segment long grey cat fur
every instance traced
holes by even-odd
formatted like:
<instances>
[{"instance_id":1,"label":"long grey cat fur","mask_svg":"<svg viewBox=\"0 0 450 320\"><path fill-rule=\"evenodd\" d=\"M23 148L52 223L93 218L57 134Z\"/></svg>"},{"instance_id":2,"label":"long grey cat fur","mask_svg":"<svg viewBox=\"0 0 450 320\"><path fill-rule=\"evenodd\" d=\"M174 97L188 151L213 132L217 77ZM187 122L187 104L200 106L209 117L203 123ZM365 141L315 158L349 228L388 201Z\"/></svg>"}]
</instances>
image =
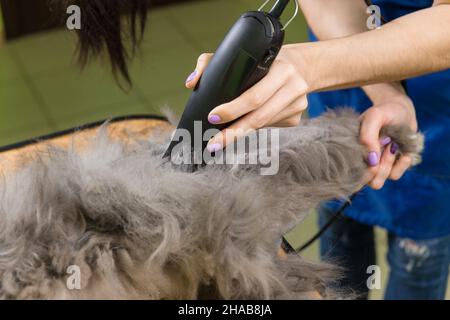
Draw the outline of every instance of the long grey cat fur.
<instances>
[{"instance_id":1,"label":"long grey cat fur","mask_svg":"<svg viewBox=\"0 0 450 320\"><path fill-rule=\"evenodd\" d=\"M176 169L161 158L165 145L146 141L130 148L108 138L103 128L85 152L49 147L45 153L17 172L5 175L0 182L0 297L4 299L262 299L308 299L314 292L327 299L346 297L346 292L338 292L330 286L339 278L339 269L329 264L310 262L295 254L282 258L277 254L281 235L303 219L322 201L335 198L345 198L359 190L363 186L367 168L365 148L358 141L360 122L357 114L345 109L304 122L299 127L280 129L280 168L278 174L264 177L257 173L258 166L207 166L193 173ZM383 129L383 135L389 136L399 144L401 153L411 155L418 163L424 138L405 127L391 126ZM80 270L80 289L68 287L70 265Z\"/></svg>"}]
</instances>

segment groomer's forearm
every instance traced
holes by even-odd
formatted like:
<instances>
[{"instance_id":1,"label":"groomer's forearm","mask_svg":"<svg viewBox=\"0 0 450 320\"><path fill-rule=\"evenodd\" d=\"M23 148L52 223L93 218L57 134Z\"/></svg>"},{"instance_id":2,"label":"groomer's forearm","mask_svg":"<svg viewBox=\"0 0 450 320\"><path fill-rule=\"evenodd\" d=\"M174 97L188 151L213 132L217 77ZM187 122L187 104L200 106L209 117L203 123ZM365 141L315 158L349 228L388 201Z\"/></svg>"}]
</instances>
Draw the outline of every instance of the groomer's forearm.
<instances>
[{"instance_id":1,"label":"groomer's forearm","mask_svg":"<svg viewBox=\"0 0 450 320\"><path fill-rule=\"evenodd\" d=\"M345 37L363 32L368 31L367 24L368 14L366 13L367 7L364 0L300 0L300 6L309 26L317 38L322 41Z\"/></svg>"},{"instance_id":2,"label":"groomer's forearm","mask_svg":"<svg viewBox=\"0 0 450 320\"><path fill-rule=\"evenodd\" d=\"M367 6L364 0L304 0L300 2L304 16L308 20L308 24L318 39L322 41L345 37L356 34L362 33L368 31L367 24L368 15L367 12ZM363 86L362 88L370 99L375 104L380 103L387 98L401 94L406 94L400 82L381 83Z\"/></svg>"},{"instance_id":3,"label":"groomer's forearm","mask_svg":"<svg viewBox=\"0 0 450 320\"><path fill-rule=\"evenodd\" d=\"M450 5L441 5L407 15L389 23L378 29L342 38L314 43L295 44L286 46L286 51L292 53L292 58L296 63L306 80L311 91L319 91L362 86L375 83L396 81L449 68L450 64Z\"/></svg>"}]
</instances>

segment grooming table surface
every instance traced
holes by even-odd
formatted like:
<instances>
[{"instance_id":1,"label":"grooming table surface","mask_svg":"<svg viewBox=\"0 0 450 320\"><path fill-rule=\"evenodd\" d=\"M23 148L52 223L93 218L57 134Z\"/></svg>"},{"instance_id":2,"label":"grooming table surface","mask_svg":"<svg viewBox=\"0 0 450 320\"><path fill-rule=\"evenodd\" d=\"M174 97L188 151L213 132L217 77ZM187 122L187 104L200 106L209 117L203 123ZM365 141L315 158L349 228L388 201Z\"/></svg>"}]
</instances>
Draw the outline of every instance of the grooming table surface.
<instances>
[{"instance_id":1,"label":"grooming table surface","mask_svg":"<svg viewBox=\"0 0 450 320\"><path fill-rule=\"evenodd\" d=\"M45 150L50 144L62 148L73 147L79 151L89 145L89 141L99 132L102 122L98 122L77 129L73 129L28 141L5 147L0 149L0 173L9 173L14 171L33 159L36 155L45 156ZM157 142L159 137L166 136L174 129L167 121L161 118L160 117L128 117L122 119L118 118L111 120L107 127L107 132L111 139L115 140L119 140L127 144L131 144L136 141L147 139L153 139Z\"/></svg>"}]
</instances>

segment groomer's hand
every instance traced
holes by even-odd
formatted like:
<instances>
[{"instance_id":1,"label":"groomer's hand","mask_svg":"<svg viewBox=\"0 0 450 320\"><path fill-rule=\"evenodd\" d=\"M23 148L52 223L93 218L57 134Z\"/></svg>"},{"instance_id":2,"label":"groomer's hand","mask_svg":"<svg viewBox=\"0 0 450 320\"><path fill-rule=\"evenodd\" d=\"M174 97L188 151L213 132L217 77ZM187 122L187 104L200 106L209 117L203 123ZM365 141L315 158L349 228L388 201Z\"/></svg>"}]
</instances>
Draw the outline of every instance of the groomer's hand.
<instances>
[{"instance_id":1,"label":"groomer's hand","mask_svg":"<svg viewBox=\"0 0 450 320\"><path fill-rule=\"evenodd\" d=\"M306 94L308 90L307 84L294 64L289 49L283 48L274 62L267 76L235 100L216 107L209 115L209 121L214 124L227 123L239 119L229 127L211 139L208 144L208 148L211 152L219 150L239 137L247 134L257 129L265 127L280 127L295 126L299 124L303 112L308 106ZM213 54L203 54L199 57L196 69L187 79L186 86L191 89L195 87Z\"/></svg>"},{"instance_id":2,"label":"groomer's hand","mask_svg":"<svg viewBox=\"0 0 450 320\"><path fill-rule=\"evenodd\" d=\"M383 126L390 124L401 124L409 126L413 131L417 131L418 127L414 105L410 98L403 94L393 96L388 96L380 102L369 109L361 115L362 122L360 136L361 143L366 145L369 151L368 158L369 165L371 166L370 173L371 181L367 184L374 189L381 189L384 185L387 179L397 180L401 178L405 172L412 164L411 156L405 155L398 156L398 145L388 137L380 137L380 131Z\"/></svg>"}]
</instances>

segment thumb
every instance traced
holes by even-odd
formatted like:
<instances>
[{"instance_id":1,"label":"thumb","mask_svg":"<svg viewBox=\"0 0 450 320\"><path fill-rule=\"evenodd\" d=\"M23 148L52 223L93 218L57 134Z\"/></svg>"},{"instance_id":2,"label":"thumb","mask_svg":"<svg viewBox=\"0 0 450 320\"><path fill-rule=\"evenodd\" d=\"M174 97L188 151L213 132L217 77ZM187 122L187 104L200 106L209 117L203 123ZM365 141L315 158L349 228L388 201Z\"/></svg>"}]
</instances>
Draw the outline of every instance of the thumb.
<instances>
[{"instance_id":1,"label":"thumb","mask_svg":"<svg viewBox=\"0 0 450 320\"><path fill-rule=\"evenodd\" d=\"M379 165L381 158L381 154L380 139L379 135L384 123L384 118L382 114L379 110L375 108L370 108L362 117L360 133L360 141L363 145L367 147L368 152L367 159L368 164L372 167L376 167Z\"/></svg>"},{"instance_id":2,"label":"thumb","mask_svg":"<svg viewBox=\"0 0 450 320\"><path fill-rule=\"evenodd\" d=\"M213 54L211 53L202 53L204 54L200 55L197 61L197 65L194 72L190 74L188 78L187 79L185 84L187 88L192 89L196 86L203 73L213 56Z\"/></svg>"}]
</instances>

